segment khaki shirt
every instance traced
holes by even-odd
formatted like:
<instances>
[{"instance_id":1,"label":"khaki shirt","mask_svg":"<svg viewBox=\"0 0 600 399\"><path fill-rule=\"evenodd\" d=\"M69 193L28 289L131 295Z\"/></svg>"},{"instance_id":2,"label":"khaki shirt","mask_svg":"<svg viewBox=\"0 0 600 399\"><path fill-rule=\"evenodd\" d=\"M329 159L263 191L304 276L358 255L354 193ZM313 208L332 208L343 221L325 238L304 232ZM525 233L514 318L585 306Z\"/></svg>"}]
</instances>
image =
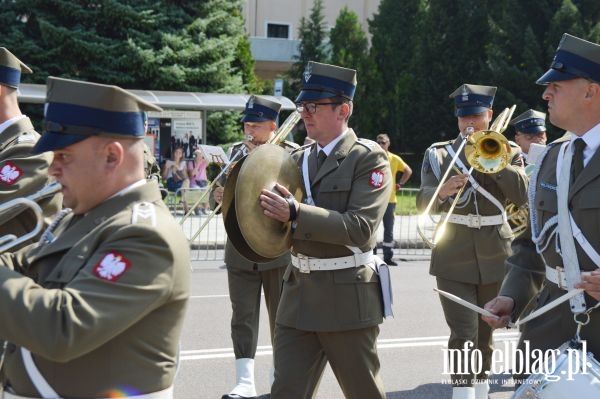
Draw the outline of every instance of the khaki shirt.
<instances>
[{"instance_id":1,"label":"khaki shirt","mask_svg":"<svg viewBox=\"0 0 600 399\"><path fill-rule=\"evenodd\" d=\"M30 196L54 180L48 173L48 167L52 160L52 153L48 152L37 155L32 155L31 151L40 136L34 129L29 118L23 118L12 124L0 133L0 205L17 198ZM34 212L29 208L12 208L12 211L0 211L0 237L9 234L13 234L19 237L32 231L36 225L37 219ZM42 208L45 225L48 225L52 218L60 209L62 205L62 194L58 193L53 196L37 201ZM37 237L9 249L13 251L35 241ZM22 213L17 212L21 209L25 209Z\"/></svg>"},{"instance_id":2,"label":"khaki shirt","mask_svg":"<svg viewBox=\"0 0 600 399\"><path fill-rule=\"evenodd\" d=\"M511 252L510 245L514 235L510 226L507 222L500 225L473 228L460 224L448 223L444 234L433 250L430 265L430 274L450 280L474 284L489 284L503 280L505 271L503 264L506 258ZM526 204L528 179L524 169L521 150L515 143L510 142L511 152L508 165L498 173L486 174L475 171L471 174L480 186L487 191L504 207L510 202L519 205ZM425 210L439 184L438 178L434 172L435 167L439 168L441 177L448 168L452 157L444 147L449 142L456 154L462 140L459 135L454 141L433 144L425 153L421 175L421 186L417 196L417 207L420 212ZM478 214L482 216L501 215L501 210L481 194L477 192L470 197L468 202L456 206L453 213L459 215ZM431 213L436 214L448 211L454 198L452 197L443 202L435 201ZM469 164L462 150L459 158L468 169ZM456 170L452 170L447 178L457 174ZM431 159L435 159L438 165L432 165Z\"/></svg>"},{"instance_id":3,"label":"khaki shirt","mask_svg":"<svg viewBox=\"0 0 600 399\"><path fill-rule=\"evenodd\" d=\"M48 383L61 397L86 398L109 397L111 392L124 387L139 394L159 391L172 385L175 375L180 335L190 287L190 265L188 241L162 201L156 183L148 183L105 201L69 227L72 217L68 215L55 230L56 240L41 246L34 244L15 253L4 253L0 258L0 300L0 336L9 342L2 375L3 382L21 396L39 397L23 365L20 346L29 349L38 368Z\"/></svg>"},{"instance_id":4,"label":"khaki shirt","mask_svg":"<svg viewBox=\"0 0 600 399\"><path fill-rule=\"evenodd\" d=\"M377 143L369 140L358 139L353 130L349 129L324 162L311 182L311 190L316 205L300 204L297 220L297 226L293 234L292 253L321 258L332 258L352 255L354 253L346 246L357 247L363 252L372 251L376 243L376 232L386 210L393 181L387 156ZM291 266L285 271L283 291L277 316L277 323L307 331L343 331L376 325L382 322L382 302L378 276L371 267L364 265L358 267L334 271L316 271L306 274ZM315 173L316 165L316 144L313 144L308 163L309 174ZM302 172L304 147L291 154Z\"/></svg>"}]
</instances>

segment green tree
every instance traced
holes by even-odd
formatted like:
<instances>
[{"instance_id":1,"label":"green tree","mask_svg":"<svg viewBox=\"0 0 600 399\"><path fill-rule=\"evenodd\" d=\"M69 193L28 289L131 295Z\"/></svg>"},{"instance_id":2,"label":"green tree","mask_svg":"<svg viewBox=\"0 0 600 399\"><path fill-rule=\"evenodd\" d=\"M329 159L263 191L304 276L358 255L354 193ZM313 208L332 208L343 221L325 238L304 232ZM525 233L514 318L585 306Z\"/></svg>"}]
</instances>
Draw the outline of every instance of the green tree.
<instances>
[{"instance_id":1,"label":"green tree","mask_svg":"<svg viewBox=\"0 0 600 399\"><path fill-rule=\"evenodd\" d=\"M355 95L355 106L352 118L352 124L359 134L363 112L362 108L369 100L366 94L367 90L367 86L362 83L363 76L367 74L369 69L368 56L369 43L367 37L360 24L357 14L346 7L343 7L338 15L334 26L329 33L329 41L331 54L330 61L332 64L348 68L356 69L359 83Z\"/></svg>"},{"instance_id":2,"label":"green tree","mask_svg":"<svg viewBox=\"0 0 600 399\"><path fill-rule=\"evenodd\" d=\"M326 34L326 27L325 18L323 13L324 9L322 0L315 0L311 9L309 18L301 17L298 33L299 42L299 53L287 76L288 84L284 88L284 96L291 98L295 98L299 92L300 88L300 80L303 72L308 61L327 62L329 58L327 53Z\"/></svg>"},{"instance_id":3,"label":"green tree","mask_svg":"<svg viewBox=\"0 0 600 399\"><path fill-rule=\"evenodd\" d=\"M421 0L382 0L377 12L369 22L369 30L372 36L372 44L369 56L370 64L367 75L362 78L365 91L361 109L362 115L360 128L361 132L368 137L374 137L380 132L387 132L392 139L393 146L396 151L406 151L414 146L417 135L412 115L418 107L416 101L416 81L420 72L416 58L421 50L421 21L424 16L426 2Z\"/></svg>"},{"instance_id":4,"label":"green tree","mask_svg":"<svg viewBox=\"0 0 600 399\"><path fill-rule=\"evenodd\" d=\"M247 69L252 62L248 52L243 51L245 36L241 0L168 1L132 0L121 1L103 0L94 2L57 0L17 0L2 3L3 11L0 15L0 30L4 45L12 49L35 70L30 82L43 83L48 75L60 76L118 85L124 88L232 93L247 91L255 83ZM211 113L207 124L211 140L217 143L229 141L241 135L237 116L230 113Z\"/></svg>"}]
</instances>

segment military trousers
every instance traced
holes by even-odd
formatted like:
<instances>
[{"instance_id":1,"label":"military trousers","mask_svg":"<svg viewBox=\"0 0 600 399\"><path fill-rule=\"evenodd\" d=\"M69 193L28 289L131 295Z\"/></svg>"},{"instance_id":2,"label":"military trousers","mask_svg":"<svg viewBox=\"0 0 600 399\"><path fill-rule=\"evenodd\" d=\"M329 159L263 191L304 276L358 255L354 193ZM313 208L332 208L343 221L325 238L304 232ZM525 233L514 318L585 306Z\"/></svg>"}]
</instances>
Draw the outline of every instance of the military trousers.
<instances>
[{"instance_id":1,"label":"military trousers","mask_svg":"<svg viewBox=\"0 0 600 399\"><path fill-rule=\"evenodd\" d=\"M382 248L384 257L384 260L391 260L393 256L394 240L394 235L393 237L394 229L396 203L389 203L384 214L382 222L383 222L384 233L383 234L383 244Z\"/></svg>"},{"instance_id":2,"label":"military trousers","mask_svg":"<svg viewBox=\"0 0 600 399\"><path fill-rule=\"evenodd\" d=\"M325 367L328 361L346 399L386 398L380 374L380 365L376 344L380 328L376 326L353 330L332 332L311 332L277 324L275 332L274 356L275 360L275 380L271 389L271 399L306 399L314 397Z\"/></svg>"},{"instance_id":3,"label":"military trousers","mask_svg":"<svg viewBox=\"0 0 600 399\"><path fill-rule=\"evenodd\" d=\"M273 340L277 307L280 299L285 267L277 268L263 271L239 269L232 267L227 269L230 301L232 306L231 330L234 352L236 359L245 358L254 358L257 346L259 327L259 320L261 301L261 291L264 290L265 301L269 319L271 343Z\"/></svg>"},{"instance_id":4,"label":"military trousers","mask_svg":"<svg viewBox=\"0 0 600 399\"><path fill-rule=\"evenodd\" d=\"M491 327L481 319L479 314L440 295L441 304L446 321L451 331L448 343L448 349L452 350L450 355L448 368L451 372L451 378L453 386L473 386L474 380L485 380L490 376L484 372L490 371L493 351L494 347ZM454 281L436 277L437 285L439 289L453 294L469 302L482 307L488 302L497 296L501 285L501 281L495 283L480 285ZM470 359L481 359L481 365L477 362L471 364ZM481 356L472 356L473 350L477 350ZM473 372L480 369L479 373Z\"/></svg>"}]
</instances>

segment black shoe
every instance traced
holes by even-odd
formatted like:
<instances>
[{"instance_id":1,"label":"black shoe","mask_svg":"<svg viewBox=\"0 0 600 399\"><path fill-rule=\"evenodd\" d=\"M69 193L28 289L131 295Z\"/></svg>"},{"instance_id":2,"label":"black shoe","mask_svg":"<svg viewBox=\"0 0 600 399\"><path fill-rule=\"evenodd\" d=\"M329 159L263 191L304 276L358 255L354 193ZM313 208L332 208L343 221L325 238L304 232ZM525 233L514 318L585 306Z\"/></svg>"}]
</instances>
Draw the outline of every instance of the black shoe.
<instances>
[{"instance_id":1,"label":"black shoe","mask_svg":"<svg viewBox=\"0 0 600 399\"><path fill-rule=\"evenodd\" d=\"M398 264L391 259L387 259L383 261L389 266L398 266Z\"/></svg>"},{"instance_id":2,"label":"black shoe","mask_svg":"<svg viewBox=\"0 0 600 399\"><path fill-rule=\"evenodd\" d=\"M258 397L245 397L234 394L225 394L227 395L223 395L221 399L255 399Z\"/></svg>"}]
</instances>

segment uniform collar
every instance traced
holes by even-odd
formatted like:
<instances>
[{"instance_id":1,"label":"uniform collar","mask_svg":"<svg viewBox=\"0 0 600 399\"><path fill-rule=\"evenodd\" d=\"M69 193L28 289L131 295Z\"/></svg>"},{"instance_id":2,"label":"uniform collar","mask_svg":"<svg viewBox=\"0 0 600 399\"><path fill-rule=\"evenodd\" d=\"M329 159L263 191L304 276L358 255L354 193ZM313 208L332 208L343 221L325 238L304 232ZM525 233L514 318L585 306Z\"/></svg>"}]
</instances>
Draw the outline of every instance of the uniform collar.
<instances>
[{"instance_id":1,"label":"uniform collar","mask_svg":"<svg viewBox=\"0 0 600 399\"><path fill-rule=\"evenodd\" d=\"M2 123L0 123L0 133L4 132L8 127L14 123L15 123L20 120L26 118L26 116L24 115L19 115L14 117L13 117Z\"/></svg>"}]
</instances>

